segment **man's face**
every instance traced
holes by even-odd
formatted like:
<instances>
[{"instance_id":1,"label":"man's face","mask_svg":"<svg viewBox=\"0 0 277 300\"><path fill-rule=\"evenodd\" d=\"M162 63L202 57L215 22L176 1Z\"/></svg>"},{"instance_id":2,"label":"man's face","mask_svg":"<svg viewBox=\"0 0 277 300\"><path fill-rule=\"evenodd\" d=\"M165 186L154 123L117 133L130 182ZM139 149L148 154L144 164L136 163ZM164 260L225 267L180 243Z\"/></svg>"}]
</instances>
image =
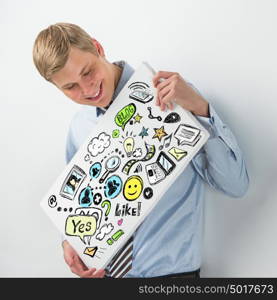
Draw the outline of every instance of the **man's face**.
<instances>
[{"instance_id":1,"label":"man's face","mask_svg":"<svg viewBox=\"0 0 277 300\"><path fill-rule=\"evenodd\" d=\"M75 102L82 104L102 107L106 107L110 102L115 89L116 84L120 74L119 74L116 66L110 63L105 59L103 50L100 44L98 44L100 48L98 57L92 53L83 51L74 47L72 47L67 61L64 67L53 75L51 79L56 86L67 96Z\"/></svg>"}]
</instances>

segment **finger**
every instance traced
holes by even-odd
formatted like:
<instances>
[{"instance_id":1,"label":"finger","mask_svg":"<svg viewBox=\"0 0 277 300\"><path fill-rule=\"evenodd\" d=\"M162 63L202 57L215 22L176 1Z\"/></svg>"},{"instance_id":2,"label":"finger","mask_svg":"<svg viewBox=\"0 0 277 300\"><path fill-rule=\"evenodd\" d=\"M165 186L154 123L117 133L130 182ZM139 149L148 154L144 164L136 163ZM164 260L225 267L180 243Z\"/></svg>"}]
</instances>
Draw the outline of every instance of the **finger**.
<instances>
[{"instance_id":1,"label":"finger","mask_svg":"<svg viewBox=\"0 0 277 300\"><path fill-rule=\"evenodd\" d=\"M71 265L69 265L72 272L81 277L83 273L84 272L88 270L88 269L84 263L82 261L76 254L73 258Z\"/></svg>"},{"instance_id":2,"label":"finger","mask_svg":"<svg viewBox=\"0 0 277 300\"><path fill-rule=\"evenodd\" d=\"M164 97L168 95L168 92L169 94L172 90L172 87L169 85L165 87L161 90L160 90L158 94L159 96L160 101L162 102Z\"/></svg>"},{"instance_id":3,"label":"finger","mask_svg":"<svg viewBox=\"0 0 277 300\"><path fill-rule=\"evenodd\" d=\"M172 102L174 101L173 96L173 94L171 90L161 101L164 105L171 107L171 104L173 109L173 107Z\"/></svg>"},{"instance_id":4,"label":"finger","mask_svg":"<svg viewBox=\"0 0 277 300\"><path fill-rule=\"evenodd\" d=\"M173 110L174 106L172 102L170 101L167 105L170 110Z\"/></svg>"},{"instance_id":5,"label":"finger","mask_svg":"<svg viewBox=\"0 0 277 300\"><path fill-rule=\"evenodd\" d=\"M169 78L158 82L156 86L157 90L159 91L171 83L171 79Z\"/></svg>"},{"instance_id":6,"label":"finger","mask_svg":"<svg viewBox=\"0 0 277 300\"><path fill-rule=\"evenodd\" d=\"M155 105L160 106L160 99L158 94L157 92L156 97Z\"/></svg>"},{"instance_id":7,"label":"finger","mask_svg":"<svg viewBox=\"0 0 277 300\"><path fill-rule=\"evenodd\" d=\"M104 277L106 273L105 270L101 269L96 271L95 271L93 275L91 276L94 278L103 278Z\"/></svg>"},{"instance_id":8,"label":"finger","mask_svg":"<svg viewBox=\"0 0 277 300\"><path fill-rule=\"evenodd\" d=\"M159 80L163 78L166 79L175 74L177 73L175 72L159 71L159 73L158 71L152 79L154 87L156 87L157 83L158 85Z\"/></svg>"},{"instance_id":9,"label":"finger","mask_svg":"<svg viewBox=\"0 0 277 300\"><path fill-rule=\"evenodd\" d=\"M161 102L161 98L159 94L162 89L169 85L171 81L167 79L167 80L160 81L157 86L157 92L156 103L154 103L158 106L160 106Z\"/></svg>"},{"instance_id":10,"label":"finger","mask_svg":"<svg viewBox=\"0 0 277 300\"><path fill-rule=\"evenodd\" d=\"M81 271L80 277L83 278L92 278L94 273L95 273L96 269L95 268L91 268L91 269L86 270L82 272Z\"/></svg>"},{"instance_id":11,"label":"finger","mask_svg":"<svg viewBox=\"0 0 277 300\"><path fill-rule=\"evenodd\" d=\"M160 107L161 111L165 111L166 107L166 104L162 102L161 101Z\"/></svg>"}]
</instances>

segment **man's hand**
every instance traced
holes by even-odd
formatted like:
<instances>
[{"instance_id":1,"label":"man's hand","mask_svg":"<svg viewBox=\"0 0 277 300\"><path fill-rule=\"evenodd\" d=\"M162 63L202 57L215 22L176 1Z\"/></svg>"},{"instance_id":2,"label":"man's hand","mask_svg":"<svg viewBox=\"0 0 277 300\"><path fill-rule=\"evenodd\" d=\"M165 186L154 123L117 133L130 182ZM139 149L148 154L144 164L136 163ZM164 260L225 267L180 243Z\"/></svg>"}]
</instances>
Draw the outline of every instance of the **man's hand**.
<instances>
[{"instance_id":1,"label":"man's hand","mask_svg":"<svg viewBox=\"0 0 277 300\"><path fill-rule=\"evenodd\" d=\"M160 106L161 110L164 111L166 107L172 110L173 108L173 101L177 104L196 115L207 117L209 117L209 107L208 103L202 96L195 92L193 88L189 85L186 82L178 73L173 72L159 71L153 78L153 83L157 90L157 96L156 105Z\"/></svg>"},{"instance_id":2,"label":"man's hand","mask_svg":"<svg viewBox=\"0 0 277 300\"><path fill-rule=\"evenodd\" d=\"M88 269L80 258L77 253L65 239L62 244L63 246L64 253L64 257L65 261L70 268L72 272L79 276L79 277L86 278L103 278L105 274L105 270L101 269L97 270L94 268Z\"/></svg>"}]
</instances>

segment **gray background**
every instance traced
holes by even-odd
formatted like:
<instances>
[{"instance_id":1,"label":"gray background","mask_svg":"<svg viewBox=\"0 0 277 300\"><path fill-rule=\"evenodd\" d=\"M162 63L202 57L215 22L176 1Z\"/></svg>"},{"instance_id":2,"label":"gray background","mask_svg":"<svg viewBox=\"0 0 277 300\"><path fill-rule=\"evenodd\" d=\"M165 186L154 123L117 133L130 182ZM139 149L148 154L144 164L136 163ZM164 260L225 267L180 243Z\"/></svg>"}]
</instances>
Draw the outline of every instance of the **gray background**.
<instances>
[{"instance_id":1,"label":"gray background","mask_svg":"<svg viewBox=\"0 0 277 300\"><path fill-rule=\"evenodd\" d=\"M143 61L147 61L157 70L177 71L186 79L192 82L214 106L219 114L234 132L246 157L251 183L250 189L244 198L232 199L208 188L205 203L205 218L203 244L203 261L201 277L277 277L277 222L276 213L277 209L276 158L277 138L276 131L277 99L276 82L277 24L276 15L277 3L273 0L186 0L119 1L30 1L0 0L0 50L1 114L0 118L1 134L1 159L0 277L75 277L64 264L59 233L39 205L42 198L64 167L65 138L70 120L79 107L68 99L53 86L40 77L32 62L32 47L36 36L40 30L55 22L72 22L82 27L102 44L110 61L125 59L135 68Z\"/></svg>"}]
</instances>

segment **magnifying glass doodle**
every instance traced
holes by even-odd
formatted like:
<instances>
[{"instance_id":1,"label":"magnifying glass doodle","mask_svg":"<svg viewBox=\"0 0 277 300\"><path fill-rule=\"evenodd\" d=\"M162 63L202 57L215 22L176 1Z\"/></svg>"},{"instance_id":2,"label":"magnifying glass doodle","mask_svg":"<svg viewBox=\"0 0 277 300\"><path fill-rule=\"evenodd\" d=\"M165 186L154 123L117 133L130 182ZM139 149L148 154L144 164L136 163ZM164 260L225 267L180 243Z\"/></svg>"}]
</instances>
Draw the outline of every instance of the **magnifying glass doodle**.
<instances>
[{"instance_id":1,"label":"magnifying glass doodle","mask_svg":"<svg viewBox=\"0 0 277 300\"><path fill-rule=\"evenodd\" d=\"M103 183L104 181L110 173L115 171L119 168L121 160L120 159L118 156L111 156L106 162L105 166L106 170L104 174L102 176L99 181L99 183Z\"/></svg>"}]
</instances>

